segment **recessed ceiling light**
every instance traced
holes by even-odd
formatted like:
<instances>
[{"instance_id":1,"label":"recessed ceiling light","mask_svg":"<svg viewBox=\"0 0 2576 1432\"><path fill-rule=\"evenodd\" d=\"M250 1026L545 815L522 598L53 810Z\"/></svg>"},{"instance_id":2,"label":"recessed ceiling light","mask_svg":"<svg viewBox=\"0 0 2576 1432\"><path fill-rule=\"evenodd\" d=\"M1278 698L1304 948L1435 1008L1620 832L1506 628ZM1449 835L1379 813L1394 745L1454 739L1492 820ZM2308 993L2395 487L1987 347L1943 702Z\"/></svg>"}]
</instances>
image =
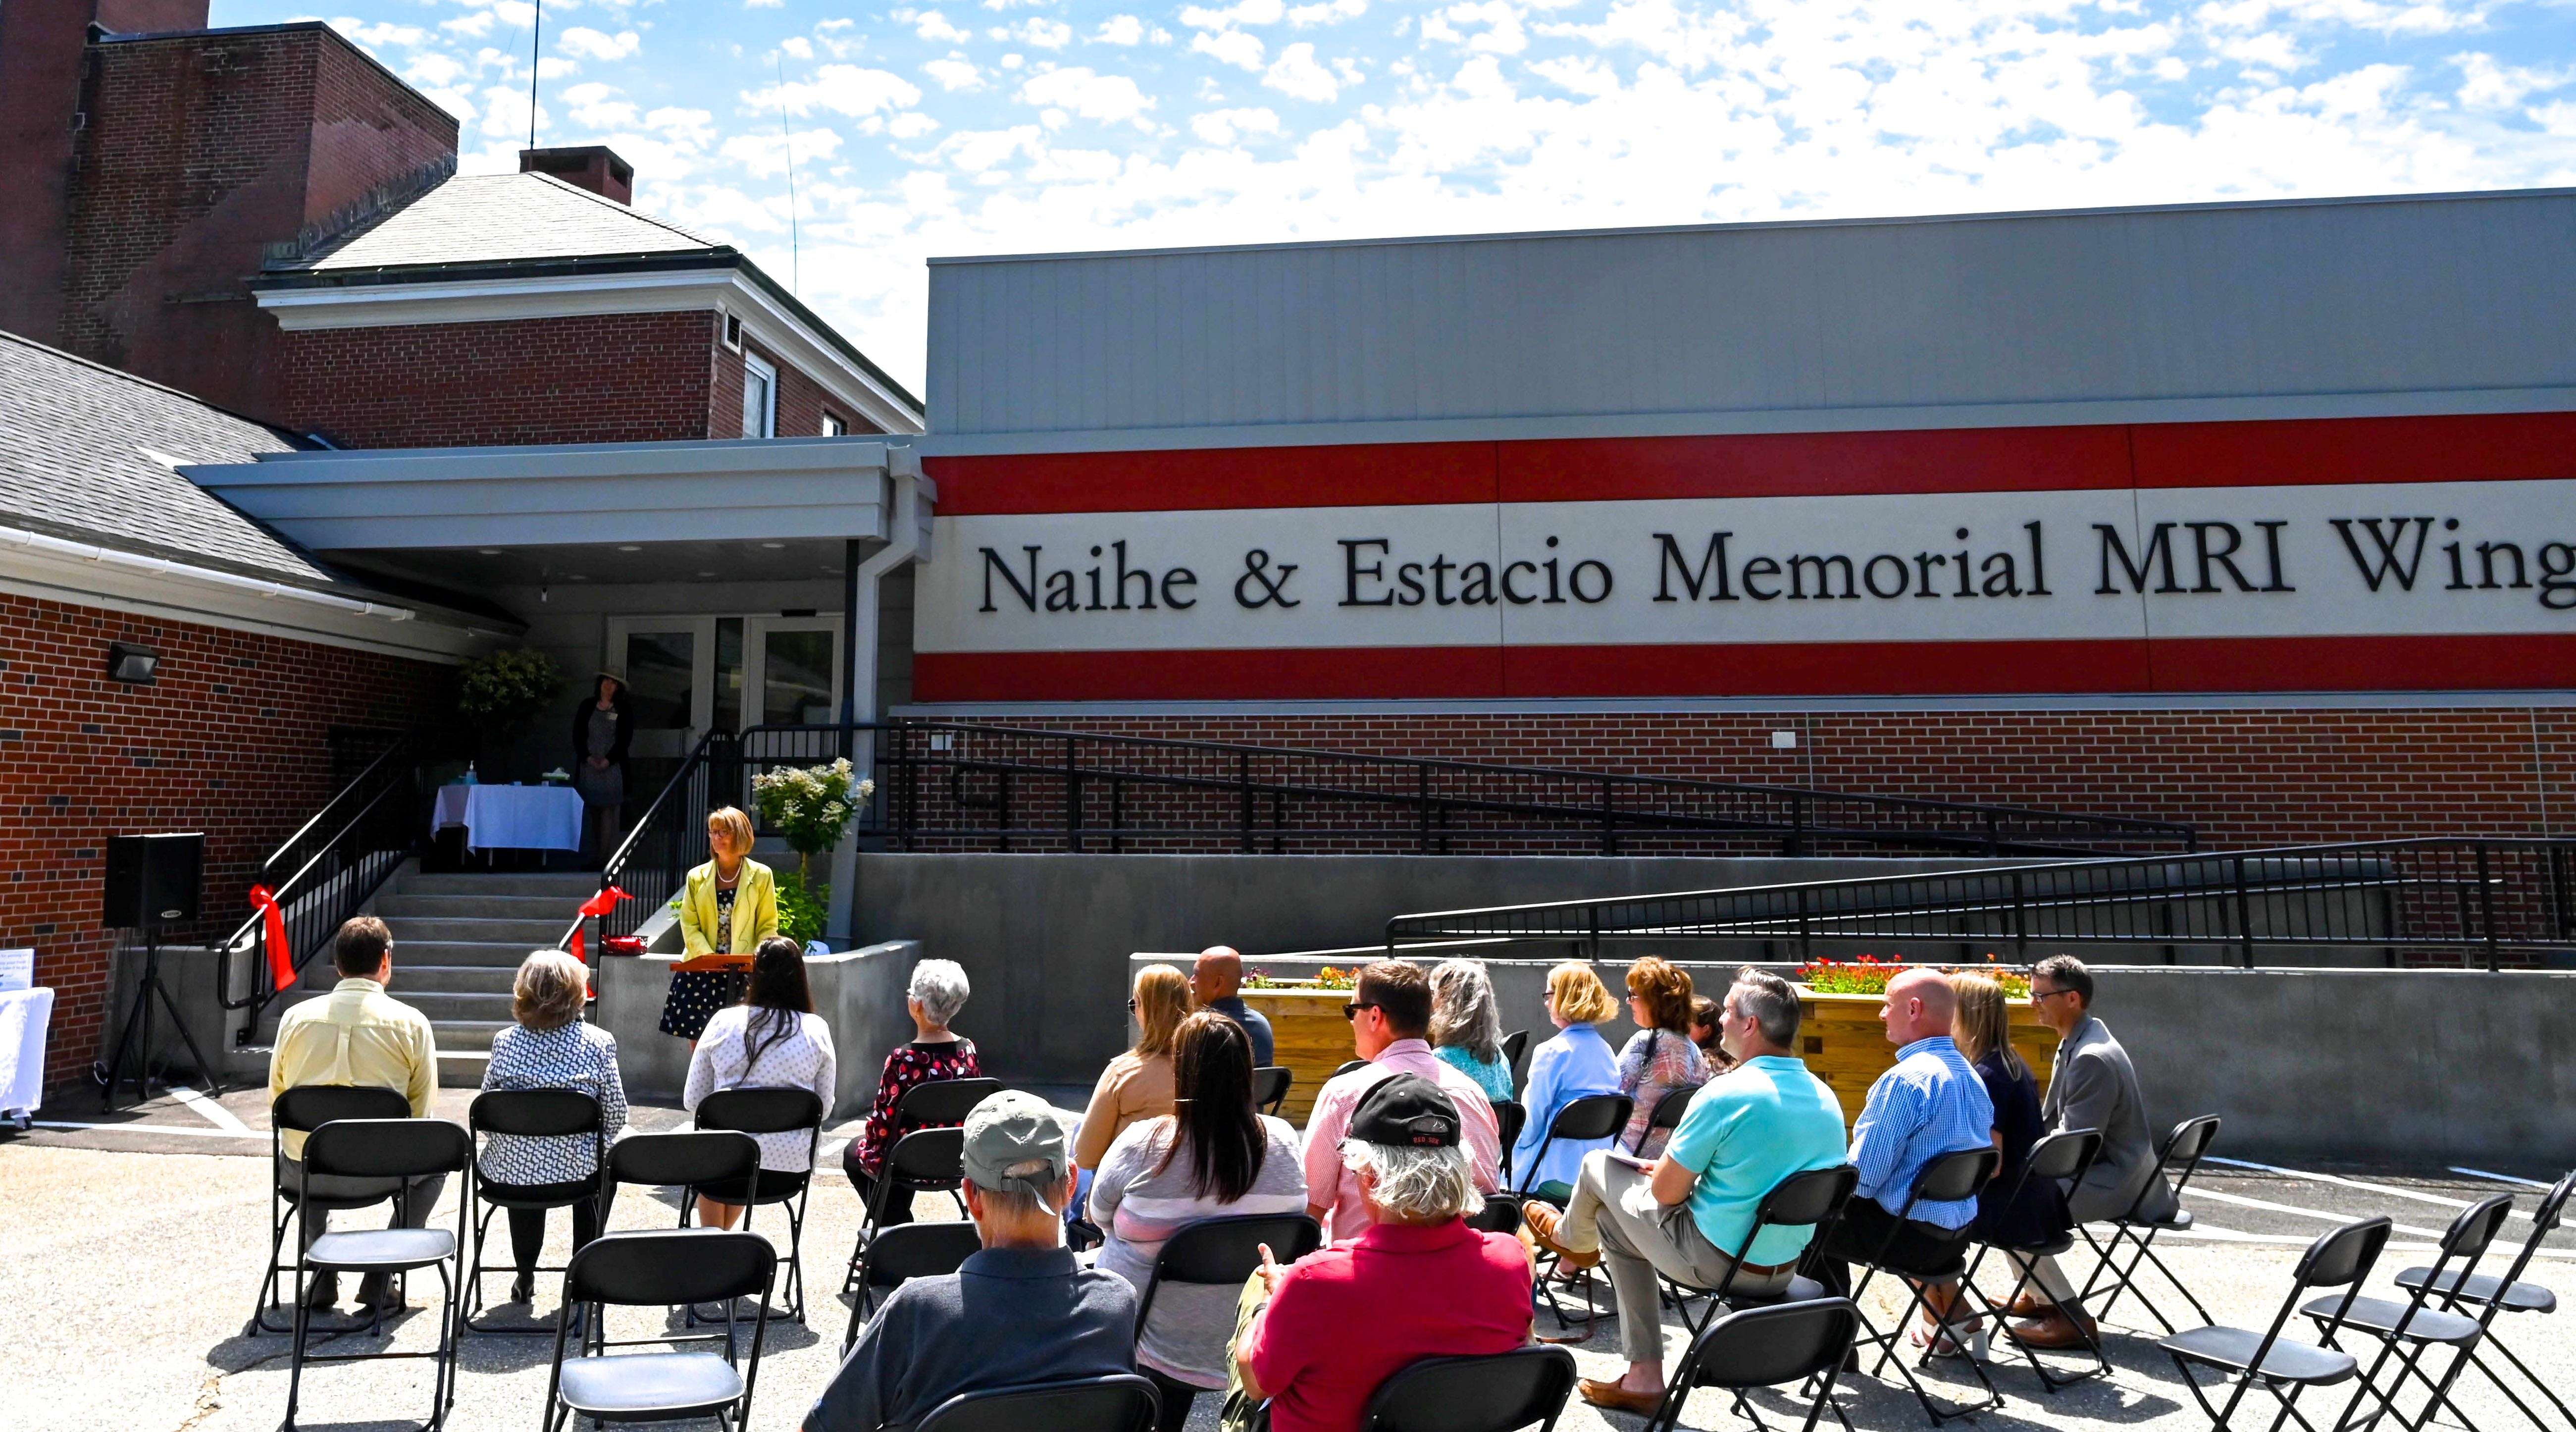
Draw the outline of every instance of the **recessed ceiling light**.
<instances>
[{"instance_id":1,"label":"recessed ceiling light","mask_svg":"<svg viewBox=\"0 0 2576 1432\"><path fill-rule=\"evenodd\" d=\"M782 542L765 542L758 544L763 548L767 550L781 550L786 545Z\"/></svg>"},{"instance_id":2,"label":"recessed ceiling light","mask_svg":"<svg viewBox=\"0 0 2576 1432\"><path fill-rule=\"evenodd\" d=\"M696 574L702 578L712 578L716 577L720 574L715 571L700 571Z\"/></svg>"},{"instance_id":3,"label":"recessed ceiling light","mask_svg":"<svg viewBox=\"0 0 2576 1432\"><path fill-rule=\"evenodd\" d=\"M583 581L587 580L586 574L568 574L568 580L575 581Z\"/></svg>"},{"instance_id":4,"label":"recessed ceiling light","mask_svg":"<svg viewBox=\"0 0 2576 1432\"><path fill-rule=\"evenodd\" d=\"M495 556L502 555L502 549L494 548L477 548L479 555L490 556Z\"/></svg>"},{"instance_id":5,"label":"recessed ceiling light","mask_svg":"<svg viewBox=\"0 0 2576 1432\"><path fill-rule=\"evenodd\" d=\"M639 552L643 549L638 545L629 545L618 545L617 550L622 553L634 553Z\"/></svg>"},{"instance_id":6,"label":"recessed ceiling light","mask_svg":"<svg viewBox=\"0 0 2576 1432\"><path fill-rule=\"evenodd\" d=\"M832 565L828 565L821 569L827 574L840 574L843 570L842 566Z\"/></svg>"}]
</instances>

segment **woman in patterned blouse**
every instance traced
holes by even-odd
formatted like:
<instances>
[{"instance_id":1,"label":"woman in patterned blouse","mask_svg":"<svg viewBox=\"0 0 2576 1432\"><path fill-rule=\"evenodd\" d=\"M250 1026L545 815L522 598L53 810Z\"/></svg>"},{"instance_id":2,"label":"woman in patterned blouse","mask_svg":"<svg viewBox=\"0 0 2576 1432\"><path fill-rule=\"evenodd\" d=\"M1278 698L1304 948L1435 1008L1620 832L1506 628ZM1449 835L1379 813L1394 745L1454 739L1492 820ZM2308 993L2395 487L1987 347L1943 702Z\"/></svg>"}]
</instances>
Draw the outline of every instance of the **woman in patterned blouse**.
<instances>
[{"instance_id":1,"label":"woman in patterned blouse","mask_svg":"<svg viewBox=\"0 0 2576 1432\"><path fill-rule=\"evenodd\" d=\"M604 1141L613 1141L624 1132L628 1112L612 1033L581 1020L588 974L581 963L557 949L532 952L518 969L513 992L514 1025L495 1034L482 1090L568 1089L590 1095L601 1107ZM597 1234L597 1163L593 1140L587 1135L534 1137L490 1134L478 1159L488 1194L537 1200L584 1196L571 1206L573 1246L577 1251ZM533 1294L533 1269L544 1238L545 1209L507 1209L511 1248L518 1272L508 1301L528 1302Z\"/></svg>"},{"instance_id":2,"label":"woman in patterned blouse","mask_svg":"<svg viewBox=\"0 0 2576 1432\"><path fill-rule=\"evenodd\" d=\"M1625 1045L1618 1062L1620 1090L1633 1099L1632 1117L1618 1143L1643 1158L1658 1157L1670 1131L1660 1129L1640 1147L1638 1141L1645 1134L1658 1101L1675 1090L1698 1088L1711 1076L1706 1060L1689 1035L1694 989L1689 975L1661 958L1650 956L1634 961L1625 977L1630 1013L1639 1030Z\"/></svg>"},{"instance_id":3,"label":"woman in patterned blouse","mask_svg":"<svg viewBox=\"0 0 2576 1432\"><path fill-rule=\"evenodd\" d=\"M917 1085L983 1076L975 1045L948 1027L969 996L969 984L963 968L948 959L927 959L917 964L908 985L907 1008L916 1028L916 1040L889 1053L883 1067L879 1089L861 1135L845 1146L844 1168L864 1205L871 1203L886 1154L903 1135L925 1126L895 1117L904 1095ZM896 1200L885 1210L885 1224L908 1223L911 1213L908 1200Z\"/></svg>"}]
</instances>

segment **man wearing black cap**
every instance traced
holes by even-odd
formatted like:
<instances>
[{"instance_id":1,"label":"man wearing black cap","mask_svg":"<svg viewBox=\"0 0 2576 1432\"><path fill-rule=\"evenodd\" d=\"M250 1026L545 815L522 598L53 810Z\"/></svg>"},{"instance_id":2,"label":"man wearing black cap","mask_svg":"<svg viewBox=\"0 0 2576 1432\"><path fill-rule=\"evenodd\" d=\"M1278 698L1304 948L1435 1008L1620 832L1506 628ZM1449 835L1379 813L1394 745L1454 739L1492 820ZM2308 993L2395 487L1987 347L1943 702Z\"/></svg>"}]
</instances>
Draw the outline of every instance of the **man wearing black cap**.
<instances>
[{"instance_id":1,"label":"man wearing black cap","mask_svg":"<svg viewBox=\"0 0 2576 1432\"><path fill-rule=\"evenodd\" d=\"M964 1196L984 1246L953 1275L910 1279L894 1292L862 1331L847 1360L805 1419L803 1432L874 1432L881 1427L909 1427L957 1394L1018 1384L1133 1372L1135 1291L1117 1275L1080 1267L1061 1241L1063 1209L1072 1198L1073 1172L1067 1135L1051 1108L1030 1094L1005 1090L978 1103L964 1122Z\"/></svg>"},{"instance_id":2,"label":"man wearing black cap","mask_svg":"<svg viewBox=\"0 0 2576 1432\"><path fill-rule=\"evenodd\" d=\"M1517 1238L1470 1229L1463 1218L1481 1206L1462 1138L1460 1109L1433 1081L1401 1072L1370 1087L1352 1113L1340 1155L1356 1176L1373 1221L1358 1238L1334 1244L1281 1271L1266 1259L1257 1280L1268 1285L1269 1302L1249 1317L1236 1344L1237 1396L1270 1399L1272 1432L1336 1432L1357 1425L1368 1397L1383 1380L1425 1356L1497 1354L1527 1344L1531 1326L1531 1265Z\"/></svg>"}]
</instances>

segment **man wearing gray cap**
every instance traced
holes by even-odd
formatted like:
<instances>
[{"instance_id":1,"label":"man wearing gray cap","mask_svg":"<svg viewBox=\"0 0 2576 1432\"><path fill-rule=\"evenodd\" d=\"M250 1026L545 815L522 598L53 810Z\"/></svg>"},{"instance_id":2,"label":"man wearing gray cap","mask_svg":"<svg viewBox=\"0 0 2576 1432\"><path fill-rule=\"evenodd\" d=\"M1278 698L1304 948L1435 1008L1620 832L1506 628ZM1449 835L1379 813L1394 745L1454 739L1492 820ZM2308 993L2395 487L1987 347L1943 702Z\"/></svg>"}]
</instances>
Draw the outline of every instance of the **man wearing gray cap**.
<instances>
[{"instance_id":1,"label":"man wearing gray cap","mask_svg":"<svg viewBox=\"0 0 2576 1432\"><path fill-rule=\"evenodd\" d=\"M1073 1196L1073 1169L1067 1135L1050 1106L1023 1091L1004 1091L979 1102L964 1121L965 1201L984 1245L952 1275L912 1279L894 1291L861 1332L847 1360L803 1421L804 1432L875 1432L880 1427L909 1427L954 1395L999 1387L1132 1372L1135 1298L1131 1285L1114 1274L1082 1268L1062 1242L1062 1212Z\"/></svg>"}]
</instances>

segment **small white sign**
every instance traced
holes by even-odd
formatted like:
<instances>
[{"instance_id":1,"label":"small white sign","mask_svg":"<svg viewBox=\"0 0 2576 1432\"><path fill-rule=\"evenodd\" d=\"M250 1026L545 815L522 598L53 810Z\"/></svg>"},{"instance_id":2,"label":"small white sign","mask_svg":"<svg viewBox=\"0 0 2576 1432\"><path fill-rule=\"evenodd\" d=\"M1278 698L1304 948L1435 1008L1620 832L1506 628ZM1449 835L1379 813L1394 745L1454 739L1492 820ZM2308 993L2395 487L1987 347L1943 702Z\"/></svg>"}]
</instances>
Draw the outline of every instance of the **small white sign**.
<instances>
[{"instance_id":1,"label":"small white sign","mask_svg":"<svg viewBox=\"0 0 2576 1432\"><path fill-rule=\"evenodd\" d=\"M0 992L28 989L32 986L35 951L31 948L0 950Z\"/></svg>"}]
</instances>

